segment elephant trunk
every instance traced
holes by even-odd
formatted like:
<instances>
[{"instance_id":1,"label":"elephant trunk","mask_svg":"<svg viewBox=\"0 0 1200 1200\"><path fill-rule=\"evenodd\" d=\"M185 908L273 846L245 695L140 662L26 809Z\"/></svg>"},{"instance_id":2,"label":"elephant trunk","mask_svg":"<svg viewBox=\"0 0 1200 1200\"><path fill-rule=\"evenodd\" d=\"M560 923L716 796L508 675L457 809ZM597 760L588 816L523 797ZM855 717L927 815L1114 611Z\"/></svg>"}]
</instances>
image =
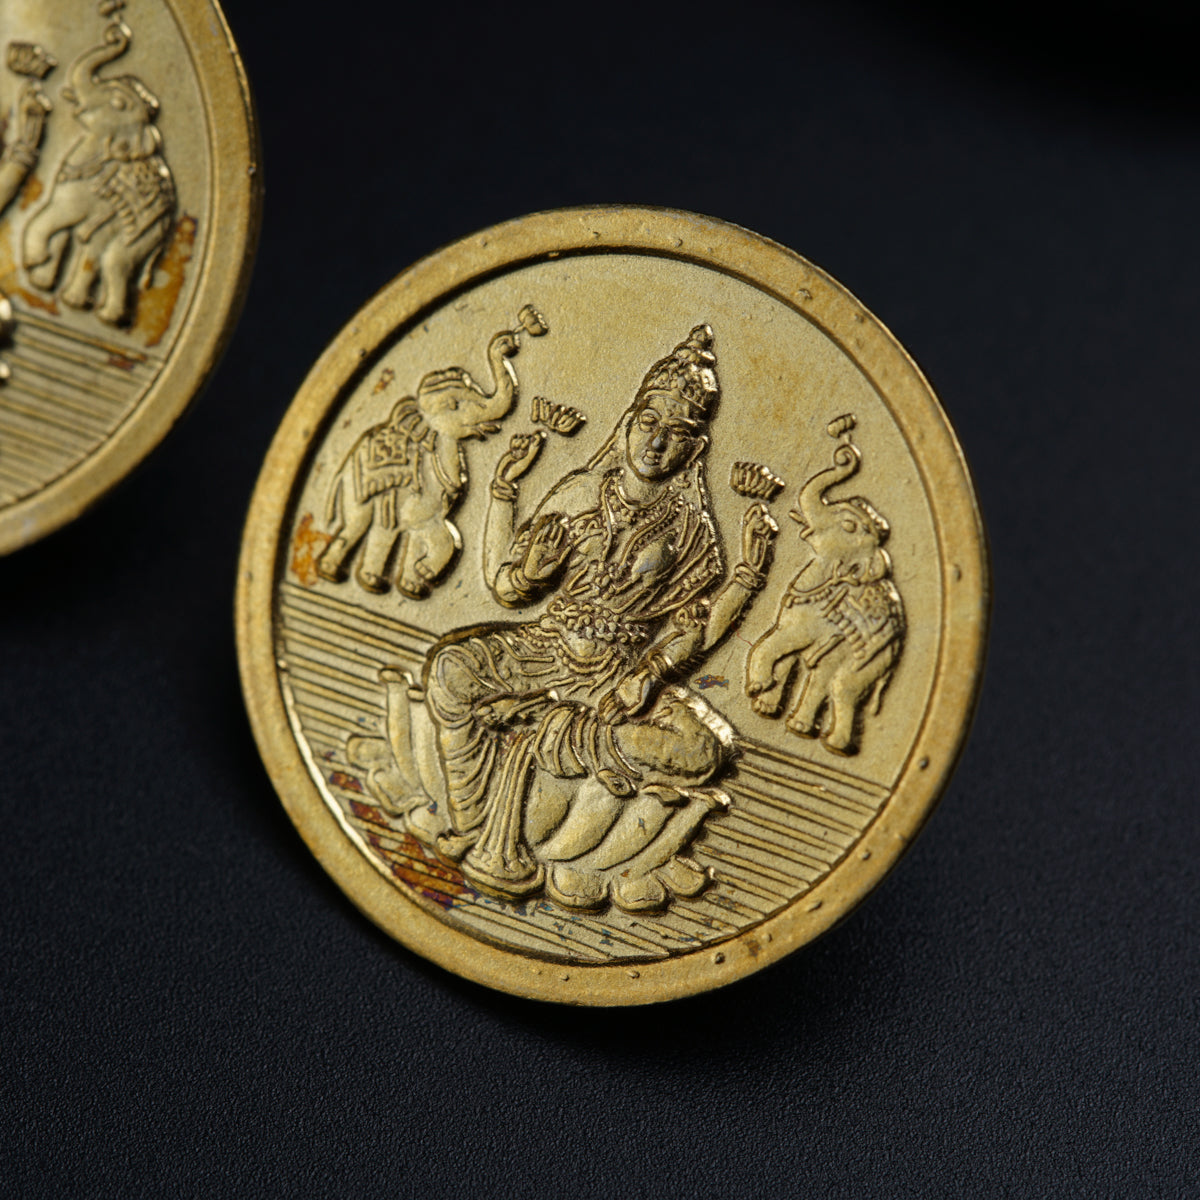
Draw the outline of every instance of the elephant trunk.
<instances>
[{"instance_id":1,"label":"elephant trunk","mask_svg":"<svg viewBox=\"0 0 1200 1200\"><path fill-rule=\"evenodd\" d=\"M829 511L823 497L829 489L851 477L858 471L861 461L861 452L851 443L847 442L838 446L834 453L832 466L814 475L800 490L796 507L788 514L802 526L805 533L821 525L823 516Z\"/></svg>"},{"instance_id":2,"label":"elephant trunk","mask_svg":"<svg viewBox=\"0 0 1200 1200\"><path fill-rule=\"evenodd\" d=\"M103 94L95 73L103 66L124 54L130 44L131 32L121 21L115 21L106 28L104 44L81 53L72 63L68 72L68 86L63 89L64 97L82 109L86 109L102 102Z\"/></svg>"},{"instance_id":3,"label":"elephant trunk","mask_svg":"<svg viewBox=\"0 0 1200 1200\"><path fill-rule=\"evenodd\" d=\"M493 338L488 349L488 361L492 376L492 391L483 401L480 420L486 422L498 421L508 414L516 400L518 388L516 372L510 360L514 338L511 333L500 333Z\"/></svg>"}]
</instances>

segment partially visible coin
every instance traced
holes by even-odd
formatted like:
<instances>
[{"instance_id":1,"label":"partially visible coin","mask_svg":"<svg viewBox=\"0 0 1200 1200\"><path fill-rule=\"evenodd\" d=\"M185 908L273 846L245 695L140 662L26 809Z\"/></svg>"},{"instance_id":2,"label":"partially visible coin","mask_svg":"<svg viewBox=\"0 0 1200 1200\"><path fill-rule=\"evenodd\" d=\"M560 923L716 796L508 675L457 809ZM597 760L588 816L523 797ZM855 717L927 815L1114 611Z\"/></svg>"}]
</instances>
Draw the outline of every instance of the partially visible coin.
<instances>
[{"instance_id":1,"label":"partially visible coin","mask_svg":"<svg viewBox=\"0 0 1200 1200\"><path fill-rule=\"evenodd\" d=\"M314 853L361 910L405 944L466 977L527 997L601 1006L659 1001L718 986L763 967L833 926L881 879L914 837L945 785L965 737L979 682L989 605L984 540L968 472L946 417L917 367L882 325L839 284L796 254L741 228L683 212L615 206L541 213L469 237L410 268L359 313L312 369L273 442L250 508L239 573L237 627L243 686L259 746L288 812Z\"/></svg>"},{"instance_id":2,"label":"partially visible coin","mask_svg":"<svg viewBox=\"0 0 1200 1200\"><path fill-rule=\"evenodd\" d=\"M6 0L0 83L0 336L0 553L17 549L78 515L143 459L165 435L212 371L242 302L256 240L260 199L257 142L250 97L240 60L216 0Z\"/></svg>"}]
</instances>

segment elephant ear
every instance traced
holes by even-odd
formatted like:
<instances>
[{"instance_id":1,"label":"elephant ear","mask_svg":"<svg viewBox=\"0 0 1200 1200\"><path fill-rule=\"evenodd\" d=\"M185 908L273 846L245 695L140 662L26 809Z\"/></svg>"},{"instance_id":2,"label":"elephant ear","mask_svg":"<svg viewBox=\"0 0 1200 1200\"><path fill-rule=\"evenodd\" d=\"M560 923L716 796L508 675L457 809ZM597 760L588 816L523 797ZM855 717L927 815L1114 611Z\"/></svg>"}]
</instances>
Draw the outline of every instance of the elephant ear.
<instances>
[{"instance_id":1,"label":"elephant ear","mask_svg":"<svg viewBox=\"0 0 1200 1200\"><path fill-rule=\"evenodd\" d=\"M872 583L889 577L891 573L891 561L888 552L881 547L877 547L866 557L863 572L859 578L859 583Z\"/></svg>"},{"instance_id":2,"label":"elephant ear","mask_svg":"<svg viewBox=\"0 0 1200 1200\"><path fill-rule=\"evenodd\" d=\"M129 162L143 160L155 154L159 146L157 129L152 126L143 126L136 130L128 130L108 136L106 148L106 158L120 162Z\"/></svg>"},{"instance_id":3,"label":"elephant ear","mask_svg":"<svg viewBox=\"0 0 1200 1200\"><path fill-rule=\"evenodd\" d=\"M106 157L122 162L139 161L147 159L161 152L162 140L161 134L157 127L149 123L143 123L134 128L127 128L116 134L109 135L106 147Z\"/></svg>"},{"instance_id":4,"label":"elephant ear","mask_svg":"<svg viewBox=\"0 0 1200 1200\"><path fill-rule=\"evenodd\" d=\"M145 107L148 122L156 119L160 110L160 103L156 95L148 89L142 81L136 77L128 75L121 77L120 82L124 83L137 97Z\"/></svg>"},{"instance_id":5,"label":"elephant ear","mask_svg":"<svg viewBox=\"0 0 1200 1200\"><path fill-rule=\"evenodd\" d=\"M156 126L147 123L140 128L135 139L131 157L141 159L150 157L160 152L162 140L160 132Z\"/></svg>"}]
</instances>

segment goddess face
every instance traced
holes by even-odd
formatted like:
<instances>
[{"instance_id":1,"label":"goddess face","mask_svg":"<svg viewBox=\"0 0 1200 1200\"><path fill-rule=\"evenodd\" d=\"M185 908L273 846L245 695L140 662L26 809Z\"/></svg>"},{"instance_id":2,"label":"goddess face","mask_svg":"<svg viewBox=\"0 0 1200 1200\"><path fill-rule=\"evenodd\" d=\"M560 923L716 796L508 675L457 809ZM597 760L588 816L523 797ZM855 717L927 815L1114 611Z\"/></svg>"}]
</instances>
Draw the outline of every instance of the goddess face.
<instances>
[{"instance_id":1,"label":"goddess face","mask_svg":"<svg viewBox=\"0 0 1200 1200\"><path fill-rule=\"evenodd\" d=\"M692 417L689 404L673 392L649 392L628 428L626 453L629 465L640 478L651 481L667 478L692 461L706 444L705 423Z\"/></svg>"}]
</instances>

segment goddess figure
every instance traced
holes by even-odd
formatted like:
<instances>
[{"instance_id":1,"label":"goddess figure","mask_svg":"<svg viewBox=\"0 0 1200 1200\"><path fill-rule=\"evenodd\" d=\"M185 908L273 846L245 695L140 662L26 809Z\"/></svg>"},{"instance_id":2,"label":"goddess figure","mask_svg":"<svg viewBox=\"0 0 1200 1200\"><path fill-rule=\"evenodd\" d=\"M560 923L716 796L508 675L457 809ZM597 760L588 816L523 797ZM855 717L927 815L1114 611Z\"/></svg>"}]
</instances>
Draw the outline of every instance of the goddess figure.
<instances>
[{"instance_id":1,"label":"goddess figure","mask_svg":"<svg viewBox=\"0 0 1200 1200\"><path fill-rule=\"evenodd\" d=\"M518 484L543 445L544 434L516 435L496 466L486 522L483 553L485 580L499 603L514 610L550 598L539 618L522 623L495 623L454 632L435 645L427 658L423 682L425 708L433 721L450 828L435 839L439 854L460 864L464 878L485 893L514 901L541 892L570 909L595 910L611 902L631 912L661 909L673 895L696 895L709 878L685 853L709 813L730 803L716 783L735 750L732 728L716 709L679 683L727 633L765 580L763 569L776 528L764 505L752 505L743 518L740 559L728 575L707 486L708 429L720 396L711 328L703 324L649 372L609 438L586 465L557 481L526 521L517 521Z\"/></svg>"}]
</instances>

